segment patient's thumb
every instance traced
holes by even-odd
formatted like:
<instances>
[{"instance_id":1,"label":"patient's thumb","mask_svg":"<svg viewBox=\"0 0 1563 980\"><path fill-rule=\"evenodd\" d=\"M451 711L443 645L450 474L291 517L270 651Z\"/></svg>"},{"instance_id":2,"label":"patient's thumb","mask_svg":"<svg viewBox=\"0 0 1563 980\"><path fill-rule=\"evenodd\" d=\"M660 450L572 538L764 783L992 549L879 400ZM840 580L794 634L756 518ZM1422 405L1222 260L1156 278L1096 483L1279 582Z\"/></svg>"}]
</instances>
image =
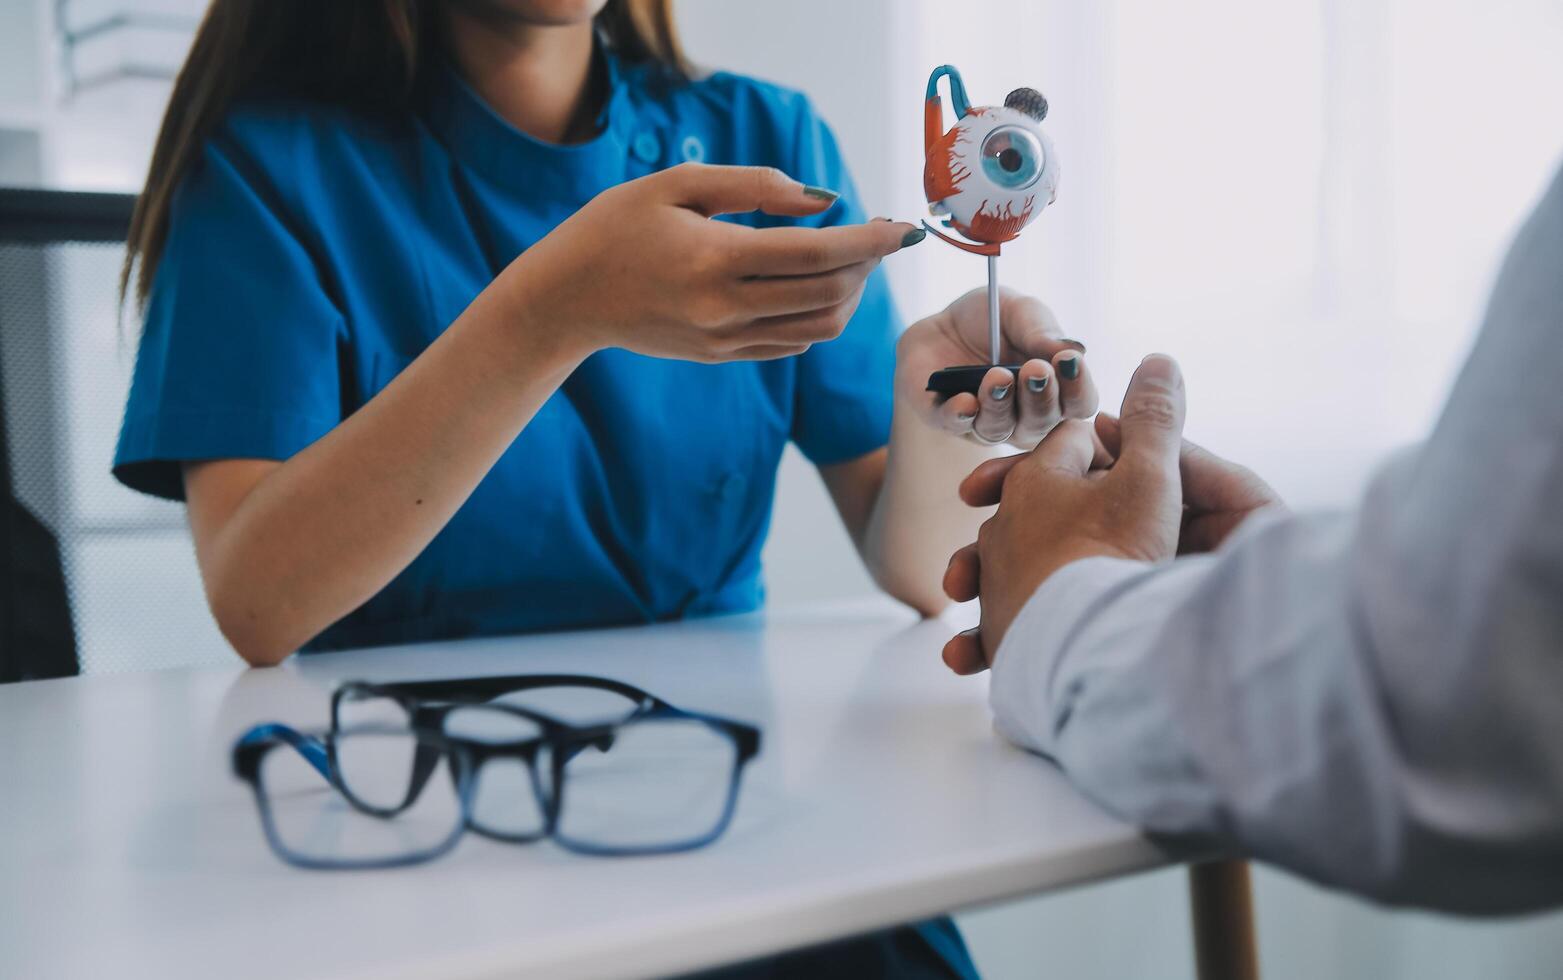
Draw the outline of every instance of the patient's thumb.
<instances>
[{"instance_id":1,"label":"patient's thumb","mask_svg":"<svg viewBox=\"0 0 1563 980\"><path fill-rule=\"evenodd\" d=\"M1174 359L1162 354L1151 354L1143 360L1133 375L1124 398L1119 421L1121 440L1119 462L1168 468L1175 471L1178 463L1185 412L1185 395L1181 373Z\"/></svg>"}]
</instances>

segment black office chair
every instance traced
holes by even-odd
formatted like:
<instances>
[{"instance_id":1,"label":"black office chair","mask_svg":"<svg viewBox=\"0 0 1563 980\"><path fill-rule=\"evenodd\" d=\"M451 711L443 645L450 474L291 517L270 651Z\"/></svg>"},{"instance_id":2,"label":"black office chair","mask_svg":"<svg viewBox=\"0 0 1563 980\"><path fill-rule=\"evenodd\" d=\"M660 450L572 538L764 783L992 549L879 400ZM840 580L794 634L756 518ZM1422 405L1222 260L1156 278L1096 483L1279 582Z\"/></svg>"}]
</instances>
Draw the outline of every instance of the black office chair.
<instances>
[{"instance_id":1,"label":"black office chair","mask_svg":"<svg viewBox=\"0 0 1563 980\"><path fill-rule=\"evenodd\" d=\"M122 334L117 320L117 278L134 199L132 195L0 189L0 508L0 682L227 660L232 657L206 610L182 506L138 495L116 484L109 471L136 344L130 317Z\"/></svg>"},{"instance_id":2,"label":"black office chair","mask_svg":"<svg viewBox=\"0 0 1563 980\"><path fill-rule=\"evenodd\" d=\"M73 625L71 620L57 539L13 494L4 426L0 423L0 484L5 487L0 523L0 683L75 675L79 670Z\"/></svg>"}]
</instances>

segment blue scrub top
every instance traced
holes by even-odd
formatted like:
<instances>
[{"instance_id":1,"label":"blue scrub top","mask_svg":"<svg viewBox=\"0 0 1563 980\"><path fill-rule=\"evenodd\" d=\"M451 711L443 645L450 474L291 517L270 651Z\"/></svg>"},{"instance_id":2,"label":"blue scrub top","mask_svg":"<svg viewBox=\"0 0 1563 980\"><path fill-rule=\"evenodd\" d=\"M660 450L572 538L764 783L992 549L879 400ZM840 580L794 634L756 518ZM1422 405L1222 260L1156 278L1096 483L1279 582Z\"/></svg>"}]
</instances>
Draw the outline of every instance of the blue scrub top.
<instances>
[{"instance_id":1,"label":"blue scrub top","mask_svg":"<svg viewBox=\"0 0 1563 980\"><path fill-rule=\"evenodd\" d=\"M152 286L114 473L131 488L180 500L182 461L230 458L287 459L322 436L388 384L518 255L605 188L685 161L776 166L801 181L837 189L843 198L823 216L802 220L741 214L730 219L752 225L852 223L864 219L835 139L803 95L728 73L693 82L672 81L653 66L623 64L602 50L610 90L596 139L564 147L539 142L507 124L449 70L441 68L418 112L398 121L374 120L338 108L295 102L248 102L231 114L175 197L168 240ZM789 438L817 465L850 460L887 443L897 318L882 272L874 273L842 338L772 362L701 365L608 350L592 356L552 396L432 543L381 592L305 647L330 649L465 636L658 620L755 608L763 599L760 552L768 527L779 459Z\"/></svg>"}]
</instances>

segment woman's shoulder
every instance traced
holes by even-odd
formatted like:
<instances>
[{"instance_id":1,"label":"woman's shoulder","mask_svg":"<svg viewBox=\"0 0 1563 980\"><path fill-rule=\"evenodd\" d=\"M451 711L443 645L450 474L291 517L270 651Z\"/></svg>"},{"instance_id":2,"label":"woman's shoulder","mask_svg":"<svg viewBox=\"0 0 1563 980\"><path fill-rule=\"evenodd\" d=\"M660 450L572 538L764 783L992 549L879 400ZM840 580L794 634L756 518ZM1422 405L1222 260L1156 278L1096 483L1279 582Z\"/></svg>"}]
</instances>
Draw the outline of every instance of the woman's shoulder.
<instances>
[{"instance_id":1,"label":"woman's shoulder","mask_svg":"<svg viewBox=\"0 0 1563 980\"><path fill-rule=\"evenodd\" d=\"M295 98L258 98L248 98L233 105L211 139L214 144L227 144L258 163L274 163L286 169L307 168L311 163L328 162L333 158L354 157L391 153L414 127L412 112L372 114L345 106Z\"/></svg>"},{"instance_id":2,"label":"woman's shoulder","mask_svg":"<svg viewBox=\"0 0 1563 980\"><path fill-rule=\"evenodd\" d=\"M409 134L417 132L413 120L371 116L347 107L291 98L250 98L234 104L208 137L201 158L186 179L185 193L200 196L202 189L226 194L239 187L302 224L317 224L331 214L358 204L354 185L371 181L385 193L408 170Z\"/></svg>"},{"instance_id":3,"label":"woman's shoulder","mask_svg":"<svg viewBox=\"0 0 1563 980\"><path fill-rule=\"evenodd\" d=\"M807 96L801 91L770 81L730 71L718 70L697 77L689 83L691 95L727 109L746 107L760 108L786 118L795 118L800 115L812 115L814 110Z\"/></svg>"},{"instance_id":4,"label":"woman's shoulder","mask_svg":"<svg viewBox=\"0 0 1563 980\"><path fill-rule=\"evenodd\" d=\"M626 78L645 100L661 104L680 117L701 111L723 120L741 116L747 121L768 120L785 125L796 125L802 120L815 120L816 113L808 97L801 91L763 79L725 70L697 71L689 78L673 76L659 66L644 64L626 68Z\"/></svg>"}]
</instances>

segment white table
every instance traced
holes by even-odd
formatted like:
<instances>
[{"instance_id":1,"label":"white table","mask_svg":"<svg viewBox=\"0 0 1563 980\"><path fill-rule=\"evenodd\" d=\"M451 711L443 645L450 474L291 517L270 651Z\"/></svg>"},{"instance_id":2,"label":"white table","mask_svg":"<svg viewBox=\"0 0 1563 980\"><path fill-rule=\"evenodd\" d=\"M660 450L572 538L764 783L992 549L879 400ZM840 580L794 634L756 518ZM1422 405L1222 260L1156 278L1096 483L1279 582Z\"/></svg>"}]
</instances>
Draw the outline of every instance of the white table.
<instances>
[{"instance_id":1,"label":"white table","mask_svg":"<svg viewBox=\"0 0 1563 980\"><path fill-rule=\"evenodd\" d=\"M276 670L208 667L0 686L0 977L316 977L641 976L694 969L927 917L936 913L1161 865L1169 856L1077 796L1045 762L1003 744L991 733L984 678L954 678L938 659L951 628L876 602L636 628L461 642L295 658ZM765 730L762 755L746 776L736 819L725 837L703 851L654 858L608 859L572 855L547 842L518 848L467 835L452 853L432 863L388 872L307 872L283 865L264 844L252 797L229 772L229 748L240 731L262 719L322 726L332 685L342 678L394 679L563 670L622 678L684 707L755 721Z\"/></svg>"}]
</instances>

